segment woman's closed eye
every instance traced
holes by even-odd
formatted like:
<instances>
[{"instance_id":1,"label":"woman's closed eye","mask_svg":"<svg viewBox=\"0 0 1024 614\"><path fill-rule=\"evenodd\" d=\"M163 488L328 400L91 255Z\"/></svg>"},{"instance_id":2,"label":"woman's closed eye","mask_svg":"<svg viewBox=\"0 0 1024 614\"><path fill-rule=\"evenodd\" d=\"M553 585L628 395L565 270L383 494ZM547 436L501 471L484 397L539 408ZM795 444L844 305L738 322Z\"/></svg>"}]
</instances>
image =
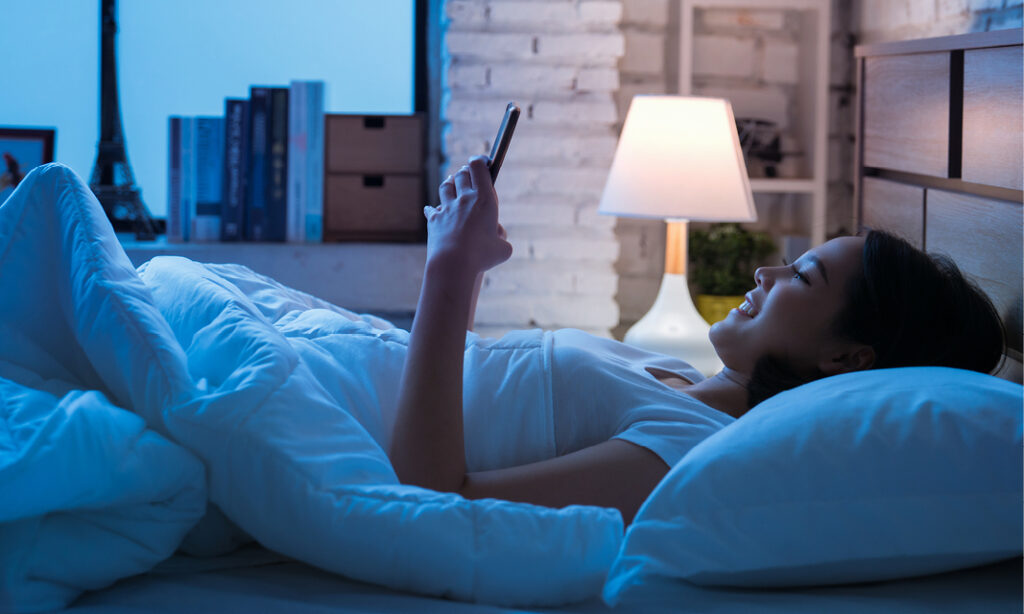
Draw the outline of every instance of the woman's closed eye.
<instances>
[{"instance_id":1,"label":"woman's closed eye","mask_svg":"<svg viewBox=\"0 0 1024 614\"><path fill-rule=\"evenodd\" d=\"M789 267L793 274L793 279L798 279L804 283L809 286L811 285L810 281L806 275L797 270L795 262L791 266L784 257L782 261L784 265Z\"/></svg>"}]
</instances>

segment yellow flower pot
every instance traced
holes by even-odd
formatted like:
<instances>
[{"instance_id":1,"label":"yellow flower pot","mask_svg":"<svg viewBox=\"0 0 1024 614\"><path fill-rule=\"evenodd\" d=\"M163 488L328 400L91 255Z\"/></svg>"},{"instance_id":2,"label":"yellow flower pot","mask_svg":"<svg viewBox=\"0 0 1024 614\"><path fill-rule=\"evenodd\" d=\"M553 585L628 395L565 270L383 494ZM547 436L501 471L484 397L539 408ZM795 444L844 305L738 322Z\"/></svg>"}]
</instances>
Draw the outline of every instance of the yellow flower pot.
<instances>
[{"instance_id":1,"label":"yellow flower pot","mask_svg":"<svg viewBox=\"0 0 1024 614\"><path fill-rule=\"evenodd\" d=\"M700 314L709 325L725 319L731 309L739 306L745 299L744 295L732 296L712 295L698 294L695 301L697 309Z\"/></svg>"}]
</instances>

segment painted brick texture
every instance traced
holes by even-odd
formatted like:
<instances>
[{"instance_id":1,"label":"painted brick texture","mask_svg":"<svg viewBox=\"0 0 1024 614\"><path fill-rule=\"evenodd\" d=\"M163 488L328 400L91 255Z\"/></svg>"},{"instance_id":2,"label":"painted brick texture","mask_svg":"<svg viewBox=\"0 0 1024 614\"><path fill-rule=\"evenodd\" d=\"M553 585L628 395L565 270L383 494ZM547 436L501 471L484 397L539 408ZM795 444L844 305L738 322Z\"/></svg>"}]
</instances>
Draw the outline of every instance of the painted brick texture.
<instances>
[{"instance_id":1,"label":"painted brick texture","mask_svg":"<svg viewBox=\"0 0 1024 614\"><path fill-rule=\"evenodd\" d=\"M960 34L1001 29L1020 28L1022 24L1021 0L913 0L906 2L891 2L887 0L853 0L853 10L857 25L859 42L868 43Z\"/></svg>"},{"instance_id":2,"label":"painted brick texture","mask_svg":"<svg viewBox=\"0 0 1024 614\"><path fill-rule=\"evenodd\" d=\"M619 323L619 308L615 298L618 278L613 267L621 250L613 232L615 219L595 214L615 149L619 116L614 95L620 87L619 61L628 45L619 26L623 16L623 2L602 0L531 2L504 0L449 0L445 1L443 96L442 102L443 150L448 173L472 156L488 152L506 103L514 99L523 110L497 187L501 203L501 219L515 250L510 261L488 273L478 304L475 327L482 334L499 335L511 329L575 327L606 336Z\"/></svg>"}]
</instances>

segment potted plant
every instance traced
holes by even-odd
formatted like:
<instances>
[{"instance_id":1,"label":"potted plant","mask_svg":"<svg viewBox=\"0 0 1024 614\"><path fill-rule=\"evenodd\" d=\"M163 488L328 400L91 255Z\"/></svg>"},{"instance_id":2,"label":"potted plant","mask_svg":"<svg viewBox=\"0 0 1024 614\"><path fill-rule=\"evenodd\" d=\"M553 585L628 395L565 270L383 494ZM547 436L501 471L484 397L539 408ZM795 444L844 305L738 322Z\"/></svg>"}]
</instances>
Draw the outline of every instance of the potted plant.
<instances>
[{"instance_id":1,"label":"potted plant","mask_svg":"<svg viewBox=\"0 0 1024 614\"><path fill-rule=\"evenodd\" d=\"M775 251L776 247L770 235L763 232L746 230L737 223L712 224L707 230L695 230L690 233L689 255L693 280L699 291L696 298L696 307L703 318L710 324L724 319L731 308L736 307L744 300L743 294L754 286L752 274L756 265L764 258Z\"/></svg>"}]
</instances>

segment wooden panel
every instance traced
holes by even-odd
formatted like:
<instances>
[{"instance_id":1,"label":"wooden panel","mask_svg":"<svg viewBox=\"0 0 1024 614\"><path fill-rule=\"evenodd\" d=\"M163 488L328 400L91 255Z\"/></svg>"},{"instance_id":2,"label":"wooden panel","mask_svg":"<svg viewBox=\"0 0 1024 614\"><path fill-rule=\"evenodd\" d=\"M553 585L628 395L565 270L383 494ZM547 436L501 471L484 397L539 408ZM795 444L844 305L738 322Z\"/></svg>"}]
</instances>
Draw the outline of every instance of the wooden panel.
<instances>
[{"instance_id":1,"label":"wooden panel","mask_svg":"<svg viewBox=\"0 0 1024 614\"><path fill-rule=\"evenodd\" d=\"M1024 187L1024 89L1022 85L1022 67L1024 56L1021 46L966 50L964 61L964 97L962 178L966 181L1020 190Z\"/></svg>"},{"instance_id":2,"label":"wooden panel","mask_svg":"<svg viewBox=\"0 0 1024 614\"><path fill-rule=\"evenodd\" d=\"M860 224L875 229L885 230L900 235L919 248L924 248L924 189L920 187L872 177L865 177L862 184L862 208Z\"/></svg>"},{"instance_id":3,"label":"wooden panel","mask_svg":"<svg viewBox=\"0 0 1024 614\"><path fill-rule=\"evenodd\" d=\"M864 165L942 177L948 176L949 156L948 142L950 105L950 53L928 53L911 55L866 58L864 69Z\"/></svg>"},{"instance_id":4,"label":"wooden panel","mask_svg":"<svg viewBox=\"0 0 1024 614\"><path fill-rule=\"evenodd\" d=\"M1022 288L1024 277L1022 262L1022 232L1024 228L1024 214L1020 203L1002 201L937 190L928 190L926 213L926 247L929 252L947 254L990 295L1007 328L1009 347L1020 351L1022 330Z\"/></svg>"}]
</instances>

